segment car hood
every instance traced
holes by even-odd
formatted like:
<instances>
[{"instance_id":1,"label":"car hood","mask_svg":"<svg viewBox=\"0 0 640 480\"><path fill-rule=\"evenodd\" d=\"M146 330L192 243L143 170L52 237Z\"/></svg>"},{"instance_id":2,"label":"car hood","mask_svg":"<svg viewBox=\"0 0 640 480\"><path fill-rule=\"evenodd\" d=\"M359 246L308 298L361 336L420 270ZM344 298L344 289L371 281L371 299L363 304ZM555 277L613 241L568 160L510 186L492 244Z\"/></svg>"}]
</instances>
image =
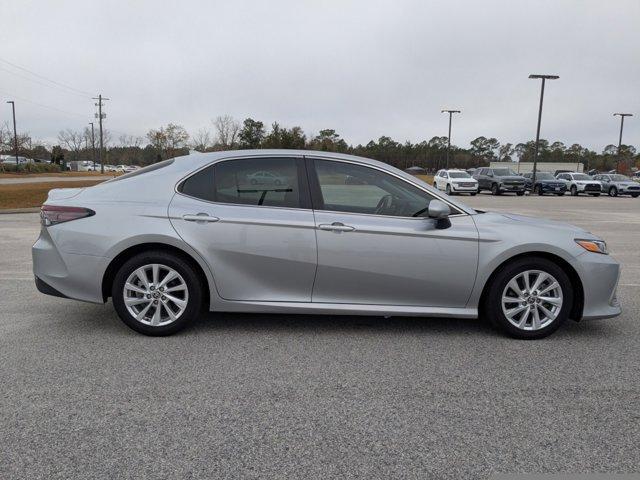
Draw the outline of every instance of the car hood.
<instances>
[{"instance_id":1,"label":"car hood","mask_svg":"<svg viewBox=\"0 0 640 480\"><path fill-rule=\"evenodd\" d=\"M556 185L560 186L561 185L566 185L564 184L566 183L561 180L553 179L555 180L547 179L541 179L543 180L536 179L536 183L538 183L548 185Z\"/></svg>"},{"instance_id":2,"label":"car hood","mask_svg":"<svg viewBox=\"0 0 640 480\"><path fill-rule=\"evenodd\" d=\"M586 239L592 238L597 239L599 238L584 229L568 223L541 218L511 213L486 212L484 214L473 216L477 223L482 224L507 225L521 229L523 235L528 235L525 232L527 228L539 229L542 234L551 231L556 232L563 231L569 233L575 233Z\"/></svg>"}]
</instances>

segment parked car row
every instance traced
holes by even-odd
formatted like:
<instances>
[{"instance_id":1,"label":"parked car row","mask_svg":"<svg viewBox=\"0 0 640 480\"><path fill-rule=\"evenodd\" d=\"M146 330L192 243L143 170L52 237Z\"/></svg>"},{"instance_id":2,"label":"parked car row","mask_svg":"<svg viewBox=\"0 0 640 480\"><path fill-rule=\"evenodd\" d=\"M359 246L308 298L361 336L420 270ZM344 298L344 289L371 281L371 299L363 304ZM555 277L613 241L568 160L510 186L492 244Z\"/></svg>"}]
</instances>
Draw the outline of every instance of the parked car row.
<instances>
[{"instance_id":1,"label":"parked car row","mask_svg":"<svg viewBox=\"0 0 640 480\"><path fill-rule=\"evenodd\" d=\"M468 171L453 169L448 169L439 170L434 177L434 187L451 195L462 193L474 195L484 190L489 191L494 195L500 195L504 193L514 193L520 197L528 191L536 195L552 194L561 196L568 192L573 196L584 194L595 196L599 196L603 193L613 197L620 195L629 195L634 198L640 196L640 184L629 177L620 174L610 173L592 176L578 172L558 172L554 175L548 172L537 172L534 183L533 173L518 174L507 168L497 168L484 167L472 170L473 175Z\"/></svg>"}]
</instances>

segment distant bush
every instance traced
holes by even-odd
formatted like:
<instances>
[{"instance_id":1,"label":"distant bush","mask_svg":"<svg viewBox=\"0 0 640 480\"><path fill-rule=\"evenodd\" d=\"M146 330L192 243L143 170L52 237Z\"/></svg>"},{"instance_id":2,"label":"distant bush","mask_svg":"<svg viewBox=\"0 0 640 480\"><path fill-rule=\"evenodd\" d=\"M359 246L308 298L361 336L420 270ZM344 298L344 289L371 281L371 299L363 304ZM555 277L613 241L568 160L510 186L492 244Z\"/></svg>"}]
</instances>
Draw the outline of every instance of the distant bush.
<instances>
[{"instance_id":1,"label":"distant bush","mask_svg":"<svg viewBox=\"0 0 640 480\"><path fill-rule=\"evenodd\" d=\"M31 163L21 164L17 166L17 169L15 164L5 164L0 164L0 171L8 173L56 173L61 171L60 166L56 164L38 163Z\"/></svg>"}]
</instances>

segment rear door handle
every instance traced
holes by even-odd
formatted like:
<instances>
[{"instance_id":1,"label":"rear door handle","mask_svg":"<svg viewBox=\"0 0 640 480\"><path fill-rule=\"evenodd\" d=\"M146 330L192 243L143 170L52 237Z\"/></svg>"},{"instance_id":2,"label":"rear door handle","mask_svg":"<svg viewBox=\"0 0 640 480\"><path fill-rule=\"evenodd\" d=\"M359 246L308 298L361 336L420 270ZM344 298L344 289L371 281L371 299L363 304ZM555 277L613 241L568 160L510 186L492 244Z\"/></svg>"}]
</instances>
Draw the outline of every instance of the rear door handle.
<instances>
[{"instance_id":1,"label":"rear door handle","mask_svg":"<svg viewBox=\"0 0 640 480\"><path fill-rule=\"evenodd\" d=\"M204 223L211 222L219 222L220 218L209 215L205 213L200 213L196 214L186 214L182 216L183 220L188 221L200 222Z\"/></svg>"},{"instance_id":2,"label":"rear door handle","mask_svg":"<svg viewBox=\"0 0 640 480\"><path fill-rule=\"evenodd\" d=\"M340 222L334 222L331 224L319 224L318 227L321 230L339 232L348 232L356 230L353 226L345 225Z\"/></svg>"}]
</instances>

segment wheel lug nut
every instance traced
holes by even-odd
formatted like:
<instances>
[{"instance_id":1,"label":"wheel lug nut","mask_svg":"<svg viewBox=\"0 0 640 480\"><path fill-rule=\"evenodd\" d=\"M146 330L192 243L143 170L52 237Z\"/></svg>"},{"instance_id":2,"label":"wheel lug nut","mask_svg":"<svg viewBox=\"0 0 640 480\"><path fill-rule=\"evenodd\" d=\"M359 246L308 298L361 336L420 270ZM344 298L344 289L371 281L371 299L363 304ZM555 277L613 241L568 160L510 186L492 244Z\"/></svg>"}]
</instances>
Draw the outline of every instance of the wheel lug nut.
<instances>
[{"instance_id":1,"label":"wheel lug nut","mask_svg":"<svg viewBox=\"0 0 640 480\"><path fill-rule=\"evenodd\" d=\"M158 300L154 300L153 303L155 305L159 304L158 303Z\"/></svg>"},{"instance_id":2,"label":"wheel lug nut","mask_svg":"<svg viewBox=\"0 0 640 480\"><path fill-rule=\"evenodd\" d=\"M151 294L146 294L146 298L150 299L151 298Z\"/></svg>"},{"instance_id":3,"label":"wheel lug nut","mask_svg":"<svg viewBox=\"0 0 640 480\"><path fill-rule=\"evenodd\" d=\"M153 286L150 286L150 290L153 290L151 291L155 290L155 286L151 285Z\"/></svg>"},{"instance_id":4,"label":"wheel lug nut","mask_svg":"<svg viewBox=\"0 0 640 480\"><path fill-rule=\"evenodd\" d=\"M166 298L163 294L161 298L162 300L166 300Z\"/></svg>"}]
</instances>

